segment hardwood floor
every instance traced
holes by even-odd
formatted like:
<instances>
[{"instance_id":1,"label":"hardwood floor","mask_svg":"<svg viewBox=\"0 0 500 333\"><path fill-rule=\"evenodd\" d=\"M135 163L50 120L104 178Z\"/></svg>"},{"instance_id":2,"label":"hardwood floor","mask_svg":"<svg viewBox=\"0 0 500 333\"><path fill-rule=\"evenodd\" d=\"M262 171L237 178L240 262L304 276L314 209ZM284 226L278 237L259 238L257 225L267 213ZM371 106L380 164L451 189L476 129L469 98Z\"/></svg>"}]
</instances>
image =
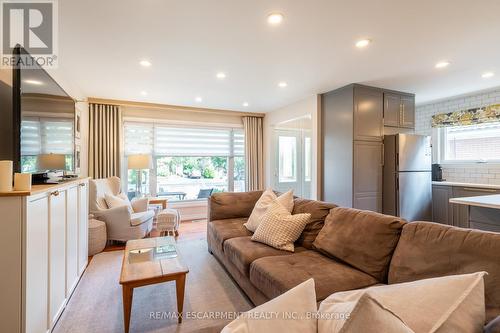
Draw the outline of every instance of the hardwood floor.
<instances>
[{"instance_id":1,"label":"hardwood floor","mask_svg":"<svg viewBox=\"0 0 500 333\"><path fill-rule=\"evenodd\" d=\"M205 220L196 220L194 221L185 221L181 222L179 229L179 235L176 240L185 240L206 239L207 221ZM116 243L108 244L104 250L104 252L111 251L125 250L125 243ZM156 228L156 224L155 224L151 233L150 237L158 237L160 236L159 232ZM89 257L89 263L90 261L92 257Z\"/></svg>"}]
</instances>

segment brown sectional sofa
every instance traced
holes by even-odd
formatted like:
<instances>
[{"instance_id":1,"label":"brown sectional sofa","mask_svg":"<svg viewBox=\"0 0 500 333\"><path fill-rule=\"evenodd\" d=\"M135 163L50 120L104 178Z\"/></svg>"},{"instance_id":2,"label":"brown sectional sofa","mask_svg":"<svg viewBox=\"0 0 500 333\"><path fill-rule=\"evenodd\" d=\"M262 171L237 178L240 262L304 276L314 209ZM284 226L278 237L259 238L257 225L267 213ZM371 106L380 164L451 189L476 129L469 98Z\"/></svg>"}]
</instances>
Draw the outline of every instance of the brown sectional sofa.
<instances>
[{"instance_id":1,"label":"brown sectional sofa","mask_svg":"<svg viewBox=\"0 0 500 333\"><path fill-rule=\"evenodd\" d=\"M312 214L311 220L296 244L295 253L278 250L263 244L251 241L252 233L243 227L262 191L240 193L216 193L209 200L209 218L207 234L208 249L222 264L255 305L261 304L279 295L310 278L314 278L318 302L335 292L363 288L378 284L390 284L446 275L486 271L485 284L487 322L500 315L500 234L453 227L427 222L416 222L408 223L396 217L346 208L336 208L336 205L323 202L296 198L293 214L307 212Z\"/></svg>"}]
</instances>

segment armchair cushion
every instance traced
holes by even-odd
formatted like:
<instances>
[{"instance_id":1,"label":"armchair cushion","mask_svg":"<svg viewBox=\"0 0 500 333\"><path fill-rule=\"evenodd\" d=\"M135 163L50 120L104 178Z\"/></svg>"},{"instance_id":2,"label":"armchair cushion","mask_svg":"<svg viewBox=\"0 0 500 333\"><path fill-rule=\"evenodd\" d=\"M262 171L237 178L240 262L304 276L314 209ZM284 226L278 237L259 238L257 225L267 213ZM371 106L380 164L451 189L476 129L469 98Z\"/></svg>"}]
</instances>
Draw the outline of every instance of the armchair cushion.
<instances>
[{"instance_id":1,"label":"armchair cushion","mask_svg":"<svg viewBox=\"0 0 500 333\"><path fill-rule=\"evenodd\" d=\"M127 206L123 205L124 206L119 206L114 208L93 212L94 217L99 220L109 223L118 225L130 220L131 218L131 214Z\"/></svg>"},{"instance_id":2,"label":"armchair cushion","mask_svg":"<svg viewBox=\"0 0 500 333\"><path fill-rule=\"evenodd\" d=\"M130 223L132 226L136 226L146 222L153 219L155 214L154 211L147 211L143 212L140 212L131 214Z\"/></svg>"},{"instance_id":3,"label":"armchair cushion","mask_svg":"<svg viewBox=\"0 0 500 333\"><path fill-rule=\"evenodd\" d=\"M131 204L134 213L138 213L147 211L148 209L149 199L147 198L134 198L136 199L132 199Z\"/></svg>"},{"instance_id":4,"label":"armchair cushion","mask_svg":"<svg viewBox=\"0 0 500 333\"><path fill-rule=\"evenodd\" d=\"M129 199L120 195L117 196L106 193L105 196L105 201L107 205L109 208L113 208L123 206L127 206L127 207L132 214L134 211Z\"/></svg>"}]
</instances>

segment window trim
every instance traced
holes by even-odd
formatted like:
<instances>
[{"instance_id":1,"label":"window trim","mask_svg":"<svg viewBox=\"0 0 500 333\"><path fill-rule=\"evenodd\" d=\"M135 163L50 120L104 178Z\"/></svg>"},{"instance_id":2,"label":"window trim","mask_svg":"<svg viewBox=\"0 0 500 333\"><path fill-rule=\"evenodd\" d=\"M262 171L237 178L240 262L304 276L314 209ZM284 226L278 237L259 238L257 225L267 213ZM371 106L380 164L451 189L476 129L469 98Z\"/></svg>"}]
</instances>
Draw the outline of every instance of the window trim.
<instances>
[{"instance_id":1,"label":"window trim","mask_svg":"<svg viewBox=\"0 0 500 333\"><path fill-rule=\"evenodd\" d=\"M433 146L437 148L437 152L435 156L438 163L443 166L458 167L494 167L500 167L500 159L484 160L449 160L445 159L446 131L446 127L436 128L436 131L432 133L435 140L432 140L436 143Z\"/></svg>"},{"instance_id":2,"label":"window trim","mask_svg":"<svg viewBox=\"0 0 500 333\"><path fill-rule=\"evenodd\" d=\"M231 124L212 124L213 126L191 122L172 122L164 120L157 121L153 119L125 117L122 120L122 137L123 147L121 155L123 167L121 171L122 177L122 188L128 188L128 178L127 157L125 143L125 132L126 123L133 123L136 125L142 125L153 126L153 133L155 125L182 128L195 128L211 130L226 130L230 131L230 145L229 154L226 156L228 160L227 181L228 192L234 191L234 165L234 157L241 157L245 158L245 153L243 149L243 154L235 154L234 147L234 135L236 131L244 133L243 125ZM157 159L163 157L182 157L178 155L155 154L154 139L154 133L153 136L153 146L151 154L153 162L153 167L149 171L149 195L153 197L157 197ZM169 200L175 202L182 202L204 200L202 199L197 199L175 200ZM211 157L215 155L201 156L202 157ZM247 166L245 162L245 175ZM199 155L193 156L191 157L199 157Z\"/></svg>"}]
</instances>

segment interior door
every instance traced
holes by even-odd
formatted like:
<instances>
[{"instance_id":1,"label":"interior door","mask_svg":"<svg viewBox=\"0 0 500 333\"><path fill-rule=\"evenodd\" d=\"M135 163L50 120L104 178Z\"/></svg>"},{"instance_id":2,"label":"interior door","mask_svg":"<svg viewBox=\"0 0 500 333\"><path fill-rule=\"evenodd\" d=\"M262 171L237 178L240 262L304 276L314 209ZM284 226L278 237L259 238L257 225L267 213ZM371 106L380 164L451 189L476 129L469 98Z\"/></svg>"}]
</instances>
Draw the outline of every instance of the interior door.
<instances>
[{"instance_id":1,"label":"interior door","mask_svg":"<svg viewBox=\"0 0 500 333\"><path fill-rule=\"evenodd\" d=\"M274 178L274 186L277 191L284 192L293 189L295 195L300 196L302 195L301 176L301 163L299 158L302 154L301 147L301 136L300 131L290 130L275 130L275 141L274 145L276 149L276 156Z\"/></svg>"}]
</instances>

